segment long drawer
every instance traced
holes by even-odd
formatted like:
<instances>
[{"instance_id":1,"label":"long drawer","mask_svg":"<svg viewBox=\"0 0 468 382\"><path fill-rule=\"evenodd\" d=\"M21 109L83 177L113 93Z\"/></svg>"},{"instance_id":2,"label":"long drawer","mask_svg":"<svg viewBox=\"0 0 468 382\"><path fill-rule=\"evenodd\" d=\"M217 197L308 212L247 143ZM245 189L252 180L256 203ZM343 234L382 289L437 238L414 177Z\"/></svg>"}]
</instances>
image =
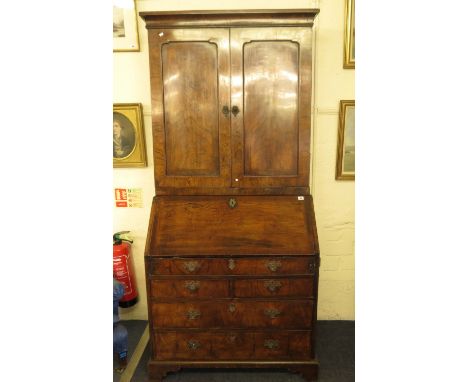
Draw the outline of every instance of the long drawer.
<instances>
[{"instance_id":1,"label":"long drawer","mask_svg":"<svg viewBox=\"0 0 468 382\"><path fill-rule=\"evenodd\" d=\"M234 331L210 332L186 332L164 331L154 334L154 352L157 360L172 360L176 359L185 360L209 359L223 360L234 359L238 360L255 358L260 360L277 359L308 359L311 355L311 336L309 331L254 332Z\"/></svg>"},{"instance_id":2,"label":"long drawer","mask_svg":"<svg viewBox=\"0 0 468 382\"><path fill-rule=\"evenodd\" d=\"M296 277L296 278L240 279L231 280L223 279L161 279L154 279L150 281L151 289L151 296L156 299L161 298L204 298L211 297L215 298L232 297L313 297L313 277ZM232 286L230 289L230 282Z\"/></svg>"},{"instance_id":3,"label":"long drawer","mask_svg":"<svg viewBox=\"0 0 468 382\"><path fill-rule=\"evenodd\" d=\"M161 302L153 303L151 307L152 311L153 327L166 328L290 328L308 328L312 325L313 307L313 300L212 300L210 301L172 302Z\"/></svg>"},{"instance_id":4,"label":"long drawer","mask_svg":"<svg viewBox=\"0 0 468 382\"><path fill-rule=\"evenodd\" d=\"M302 257L286 257L272 256L270 257L242 258L229 257L223 258L163 258L151 258L150 275L264 275L268 276L277 275L310 275L315 273L316 256Z\"/></svg>"}]
</instances>

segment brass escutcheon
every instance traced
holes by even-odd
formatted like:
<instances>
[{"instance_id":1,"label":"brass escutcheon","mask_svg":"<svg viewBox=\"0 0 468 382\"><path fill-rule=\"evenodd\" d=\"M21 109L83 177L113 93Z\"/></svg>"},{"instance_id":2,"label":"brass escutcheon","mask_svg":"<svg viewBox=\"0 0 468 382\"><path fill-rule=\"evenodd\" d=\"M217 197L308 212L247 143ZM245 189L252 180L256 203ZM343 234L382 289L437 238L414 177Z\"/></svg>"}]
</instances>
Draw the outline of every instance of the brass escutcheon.
<instances>
[{"instance_id":1,"label":"brass escutcheon","mask_svg":"<svg viewBox=\"0 0 468 382\"><path fill-rule=\"evenodd\" d=\"M281 261L277 260L271 260L266 263L267 268L272 272L276 272L281 266Z\"/></svg>"},{"instance_id":2,"label":"brass escutcheon","mask_svg":"<svg viewBox=\"0 0 468 382\"><path fill-rule=\"evenodd\" d=\"M186 314L187 318L191 320L198 319L201 315L200 311L196 310L189 310Z\"/></svg>"},{"instance_id":3,"label":"brass escutcheon","mask_svg":"<svg viewBox=\"0 0 468 382\"><path fill-rule=\"evenodd\" d=\"M198 290L200 286L200 281L186 281L185 284L185 286L189 291L194 292Z\"/></svg>"},{"instance_id":4,"label":"brass escutcheon","mask_svg":"<svg viewBox=\"0 0 468 382\"><path fill-rule=\"evenodd\" d=\"M278 280L266 280L264 284L267 289L271 292L274 292L278 290L282 285L280 281Z\"/></svg>"},{"instance_id":5,"label":"brass escutcheon","mask_svg":"<svg viewBox=\"0 0 468 382\"><path fill-rule=\"evenodd\" d=\"M189 272L193 272L197 271L200 267L200 263L197 261L186 261L188 262L184 262L184 269L188 271Z\"/></svg>"},{"instance_id":6,"label":"brass escutcheon","mask_svg":"<svg viewBox=\"0 0 468 382\"><path fill-rule=\"evenodd\" d=\"M264 347L270 349L277 349L279 346L279 341L277 340L269 339L264 341Z\"/></svg>"},{"instance_id":7,"label":"brass escutcheon","mask_svg":"<svg viewBox=\"0 0 468 382\"><path fill-rule=\"evenodd\" d=\"M235 266L235 261L233 259L229 259L228 263L228 267L231 271L234 270L236 265Z\"/></svg>"},{"instance_id":8,"label":"brass escutcheon","mask_svg":"<svg viewBox=\"0 0 468 382\"><path fill-rule=\"evenodd\" d=\"M231 303L228 308L229 312L231 312L232 313L236 311L236 307L235 304Z\"/></svg>"},{"instance_id":9,"label":"brass escutcheon","mask_svg":"<svg viewBox=\"0 0 468 382\"><path fill-rule=\"evenodd\" d=\"M235 198L230 198L228 202L229 207L231 208L235 208L237 204L237 202Z\"/></svg>"},{"instance_id":10,"label":"brass escutcheon","mask_svg":"<svg viewBox=\"0 0 468 382\"><path fill-rule=\"evenodd\" d=\"M195 340L189 340L187 344L188 348L194 350L195 350L201 347L201 346L200 342L199 342Z\"/></svg>"},{"instance_id":11,"label":"brass escutcheon","mask_svg":"<svg viewBox=\"0 0 468 382\"><path fill-rule=\"evenodd\" d=\"M273 319L279 316L282 313L279 310L275 309L266 309L264 312L269 318Z\"/></svg>"}]
</instances>

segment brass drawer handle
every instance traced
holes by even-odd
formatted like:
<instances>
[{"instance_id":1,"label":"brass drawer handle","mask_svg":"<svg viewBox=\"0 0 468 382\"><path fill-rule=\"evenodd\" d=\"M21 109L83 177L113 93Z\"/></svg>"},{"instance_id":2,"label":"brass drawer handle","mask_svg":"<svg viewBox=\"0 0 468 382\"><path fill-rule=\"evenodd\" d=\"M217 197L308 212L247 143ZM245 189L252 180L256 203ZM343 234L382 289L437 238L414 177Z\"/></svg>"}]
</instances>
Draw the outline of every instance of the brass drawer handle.
<instances>
[{"instance_id":1,"label":"brass drawer handle","mask_svg":"<svg viewBox=\"0 0 468 382\"><path fill-rule=\"evenodd\" d=\"M282 313L279 310L275 309L268 309L264 310L265 316L266 314L269 318L273 319L279 316Z\"/></svg>"},{"instance_id":2,"label":"brass drawer handle","mask_svg":"<svg viewBox=\"0 0 468 382\"><path fill-rule=\"evenodd\" d=\"M198 290L200 286L200 281L186 281L185 284L185 288L187 288L190 292L194 292Z\"/></svg>"},{"instance_id":3,"label":"brass drawer handle","mask_svg":"<svg viewBox=\"0 0 468 382\"><path fill-rule=\"evenodd\" d=\"M234 198L230 198L228 202L229 207L232 209L236 207L237 203L236 199Z\"/></svg>"},{"instance_id":4,"label":"brass drawer handle","mask_svg":"<svg viewBox=\"0 0 468 382\"><path fill-rule=\"evenodd\" d=\"M197 261L188 261L183 263L185 264L183 265L185 270L192 273L193 272L198 271L200 268L200 263Z\"/></svg>"},{"instance_id":5,"label":"brass drawer handle","mask_svg":"<svg viewBox=\"0 0 468 382\"><path fill-rule=\"evenodd\" d=\"M264 341L264 347L270 349L270 350L279 348L279 341L277 340L269 339Z\"/></svg>"},{"instance_id":6,"label":"brass drawer handle","mask_svg":"<svg viewBox=\"0 0 468 382\"><path fill-rule=\"evenodd\" d=\"M275 272L282 266L281 261L277 260L271 260L273 261L268 261L266 264L267 268L272 272Z\"/></svg>"},{"instance_id":7,"label":"brass drawer handle","mask_svg":"<svg viewBox=\"0 0 468 382\"><path fill-rule=\"evenodd\" d=\"M224 105L222 109L222 113L227 117L229 116L230 110L228 106L226 105Z\"/></svg>"},{"instance_id":8,"label":"brass drawer handle","mask_svg":"<svg viewBox=\"0 0 468 382\"><path fill-rule=\"evenodd\" d=\"M201 346L200 342L199 342L195 340L189 340L187 343L188 348L192 350L196 350L200 348Z\"/></svg>"},{"instance_id":9,"label":"brass drawer handle","mask_svg":"<svg viewBox=\"0 0 468 382\"><path fill-rule=\"evenodd\" d=\"M235 269L236 266L235 261L236 260L230 259L229 259L228 263L228 267L231 271Z\"/></svg>"},{"instance_id":10,"label":"brass drawer handle","mask_svg":"<svg viewBox=\"0 0 468 382\"><path fill-rule=\"evenodd\" d=\"M266 280L264 284L267 289L272 293L276 291L280 288L281 288L282 284L279 280Z\"/></svg>"},{"instance_id":11,"label":"brass drawer handle","mask_svg":"<svg viewBox=\"0 0 468 382\"><path fill-rule=\"evenodd\" d=\"M201 312L197 310L189 310L186 314L187 318L190 320L198 319L201 316Z\"/></svg>"},{"instance_id":12,"label":"brass drawer handle","mask_svg":"<svg viewBox=\"0 0 468 382\"><path fill-rule=\"evenodd\" d=\"M234 313L236 311L236 307L235 304L230 303L228 308L229 312Z\"/></svg>"}]
</instances>

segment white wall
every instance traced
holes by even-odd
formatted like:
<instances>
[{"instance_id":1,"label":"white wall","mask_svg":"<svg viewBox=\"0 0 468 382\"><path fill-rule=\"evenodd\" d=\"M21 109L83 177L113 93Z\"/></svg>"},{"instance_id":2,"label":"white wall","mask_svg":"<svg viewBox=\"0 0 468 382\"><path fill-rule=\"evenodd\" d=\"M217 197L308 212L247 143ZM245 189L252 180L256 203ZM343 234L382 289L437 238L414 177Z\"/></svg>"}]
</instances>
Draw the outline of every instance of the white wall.
<instances>
[{"instance_id":1,"label":"white wall","mask_svg":"<svg viewBox=\"0 0 468 382\"><path fill-rule=\"evenodd\" d=\"M315 112L313 117L314 127L312 146L312 181L311 188L314 200L322 260L319 291L318 319L354 319L354 181L335 181L335 167L339 101L343 99L354 99L354 70L343 70L344 0L323 0L319 1L297 0L261 0L239 1L206 0L194 1L170 0L139 0L137 4L137 11L189 10L194 9L252 9L301 8L320 8L315 28L316 35L315 76ZM152 198L155 193L153 171L151 121L151 106L147 35L143 20L139 18L140 52L114 53L114 103L142 103L143 109L148 161L148 167L141 169L114 169L114 188L143 188L143 209L114 208L114 232L121 230L131 230L136 238L133 246L136 271L140 294L140 302L134 307L121 310L121 318L126 319L146 319L147 315L143 253Z\"/></svg>"}]
</instances>

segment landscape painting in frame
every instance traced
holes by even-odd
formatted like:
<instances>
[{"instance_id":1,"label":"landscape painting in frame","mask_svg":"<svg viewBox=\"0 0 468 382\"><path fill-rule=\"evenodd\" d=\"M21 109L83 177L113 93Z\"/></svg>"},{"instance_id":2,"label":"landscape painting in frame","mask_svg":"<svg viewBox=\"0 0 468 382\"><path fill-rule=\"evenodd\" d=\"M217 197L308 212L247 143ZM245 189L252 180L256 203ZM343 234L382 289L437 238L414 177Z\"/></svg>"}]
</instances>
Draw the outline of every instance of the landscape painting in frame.
<instances>
[{"instance_id":1,"label":"landscape painting in frame","mask_svg":"<svg viewBox=\"0 0 468 382\"><path fill-rule=\"evenodd\" d=\"M336 171L336 180L355 180L355 100L342 100L340 103L338 138Z\"/></svg>"},{"instance_id":2,"label":"landscape painting in frame","mask_svg":"<svg viewBox=\"0 0 468 382\"><path fill-rule=\"evenodd\" d=\"M138 51L140 50L139 45L138 26L137 21L135 0L113 0L113 52L125 52Z\"/></svg>"}]
</instances>

